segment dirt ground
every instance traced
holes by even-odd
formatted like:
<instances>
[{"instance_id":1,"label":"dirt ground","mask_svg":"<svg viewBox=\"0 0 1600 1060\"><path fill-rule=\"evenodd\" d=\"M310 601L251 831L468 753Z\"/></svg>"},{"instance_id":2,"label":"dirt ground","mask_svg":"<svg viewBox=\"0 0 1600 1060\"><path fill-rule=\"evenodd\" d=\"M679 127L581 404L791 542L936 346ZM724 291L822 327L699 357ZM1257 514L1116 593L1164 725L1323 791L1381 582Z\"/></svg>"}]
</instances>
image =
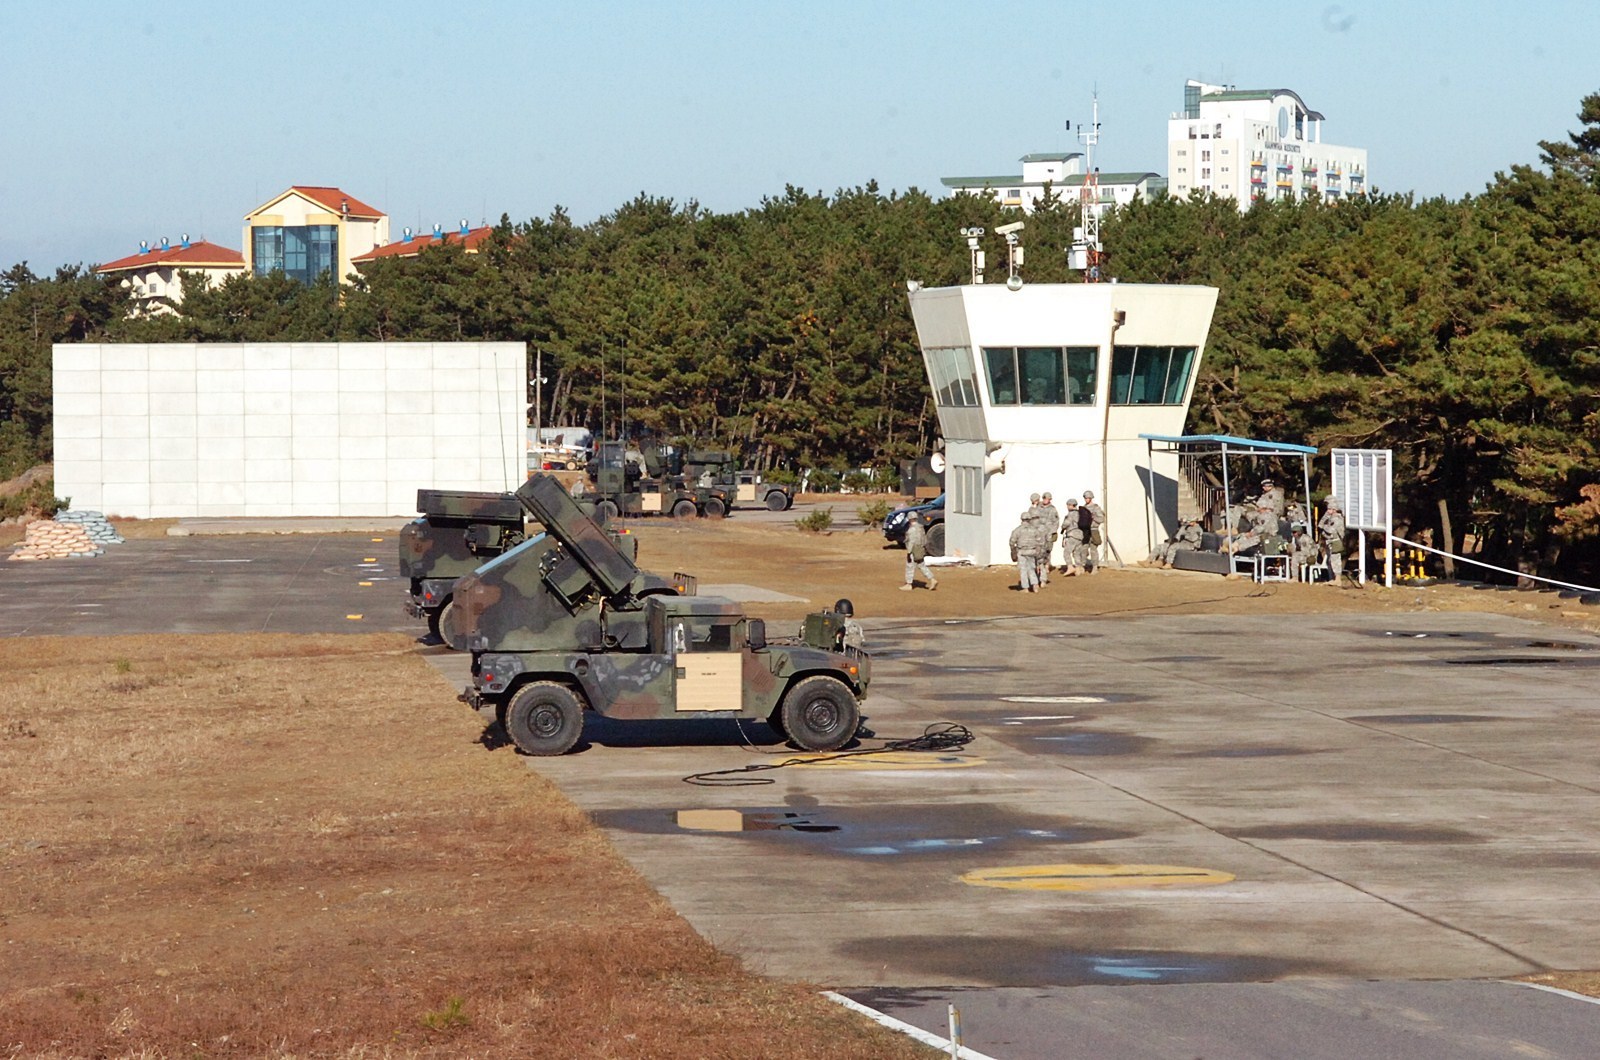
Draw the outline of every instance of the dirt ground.
<instances>
[{"instance_id":1,"label":"dirt ground","mask_svg":"<svg viewBox=\"0 0 1600 1060\"><path fill-rule=\"evenodd\" d=\"M927 617L946 618L1024 614L1093 616L1183 614L1284 614L1338 612L1476 611L1511 615L1600 632L1600 610L1545 592L1480 590L1454 585L1384 588L1376 581L1366 586L1288 583L1254 584L1251 579L1134 567L1108 567L1093 576L1055 577L1044 590L1033 594L1017 592L1015 568L936 568L939 589L903 592L905 551L886 547L878 531L851 530L809 535L795 529L753 525L734 518L720 522L628 521L640 542L639 565L665 574L681 570L696 575L701 584L747 583L804 597L811 602L750 604L750 613L777 618L798 618L841 597L850 598L860 619Z\"/></svg>"},{"instance_id":2,"label":"dirt ground","mask_svg":"<svg viewBox=\"0 0 1600 1060\"><path fill-rule=\"evenodd\" d=\"M0 1054L52 1057L83 1056L914 1056L927 1052L817 998L811 986L762 980L704 942L620 859L601 832L463 707L446 701L411 637L332 635L0 640ZM1010 570L945 569L938 591L901 592L905 556L872 531L816 535L734 519L718 522L635 522L642 567L787 592L811 602L750 605L750 612L783 622L845 596L867 621L1018 614L1127 615L1478 610L1600 630L1600 613L1551 594L1444 587L1386 589L1254 583L1208 575L1133 569L1055 581L1041 594L1018 594ZM1558 972L1535 980L1593 991L1596 974Z\"/></svg>"},{"instance_id":3,"label":"dirt ground","mask_svg":"<svg viewBox=\"0 0 1600 1060\"><path fill-rule=\"evenodd\" d=\"M461 705L449 701L410 636L386 635L28 638L0 642L0 1055L37 1057L304 1056L911 1057L926 1051L816 996L813 987L762 980L705 942L623 862L600 831Z\"/></svg>"}]
</instances>

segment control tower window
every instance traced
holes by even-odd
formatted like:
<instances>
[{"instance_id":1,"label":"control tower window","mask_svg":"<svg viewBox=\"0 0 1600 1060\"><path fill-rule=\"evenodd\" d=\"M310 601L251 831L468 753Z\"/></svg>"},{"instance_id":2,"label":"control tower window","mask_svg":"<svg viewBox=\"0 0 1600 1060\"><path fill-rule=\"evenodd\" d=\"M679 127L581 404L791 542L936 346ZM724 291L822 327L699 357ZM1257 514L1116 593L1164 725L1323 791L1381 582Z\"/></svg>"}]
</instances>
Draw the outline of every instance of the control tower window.
<instances>
[{"instance_id":1,"label":"control tower window","mask_svg":"<svg viewBox=\"0 0 1600 1060\"><path fill-rule=\"evenodd\" d=\"M984 353L990 387L991 403L995 406L1019 405L1028 406L1094 405L1095 400L1097 347L986 347Z\"/></svg>"},{"instance_id":2,"label":"control tower window","mask_svg":"<svg viewBox=\"0 0 1600 1060\"><path fill-rule=\"evenodd\" d=\"M1114 351L1112 365L1112 403L1119 405L1174 405L1182 403L1197 351L1192 347L1148 346L1117 346Z\"/></svg>"},{"instance_id":3,"label":"control tower window","mask_svg":"<svg viewBox=\"0 0 1600 1060\"><path fill-rule=\"evenodd\" d=\"M966 347L940 347L926 349L925 355L937 405L948 407L975 407L978 403L975 374L971 350Z\"/></svg>"}]
</instances>

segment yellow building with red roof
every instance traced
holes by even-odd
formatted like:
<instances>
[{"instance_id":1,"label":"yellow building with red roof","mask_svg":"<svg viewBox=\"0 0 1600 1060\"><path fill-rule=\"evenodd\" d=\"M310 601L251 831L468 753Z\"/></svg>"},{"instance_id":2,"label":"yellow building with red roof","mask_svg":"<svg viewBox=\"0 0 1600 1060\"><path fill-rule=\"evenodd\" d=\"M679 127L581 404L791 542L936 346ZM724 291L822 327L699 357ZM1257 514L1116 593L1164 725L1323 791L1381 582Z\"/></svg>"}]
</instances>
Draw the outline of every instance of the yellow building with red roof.
<instances>
[{"instance_id":1,"label":"yellow building with red roof","mask_svg":"<svg viewBox=\"0 0 1600 1060\"><path fill-rule=\"evenodd\" d=\"M354 260L389 242L389 215L334 187L296 185L245 215L244 244L245 263L251 273L260 277L277 270L307 285L327 271L340 283L354 271Z\"/></svg>"}]
</instances>

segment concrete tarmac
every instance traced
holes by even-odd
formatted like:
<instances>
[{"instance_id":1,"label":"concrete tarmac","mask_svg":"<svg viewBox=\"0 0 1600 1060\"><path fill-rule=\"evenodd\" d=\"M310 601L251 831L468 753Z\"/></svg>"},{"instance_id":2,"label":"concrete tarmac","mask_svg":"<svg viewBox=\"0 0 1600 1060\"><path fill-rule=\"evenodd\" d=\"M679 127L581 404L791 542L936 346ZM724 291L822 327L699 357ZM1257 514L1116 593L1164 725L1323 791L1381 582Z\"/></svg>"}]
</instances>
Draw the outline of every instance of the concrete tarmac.
<instances>
[{"instance_id":1,"label":"concrete tarmac","mask_svg":"<svg viewBox=\"0 0 1600 1060\"><path fill-rule=\"evenodd\" d=\"M801 764L763 724L590 722L576 754L527 761L594 816L624 854L699 931L761 972L825 984L940 1033L950 999L962 1006L968 1044L994 1056L1150 1056L1593 1055L1595 1005L1485 980L1549 969L1592 967L1600 934L1599 720L1592 708L1600 639L1493 615L1435 614L901 621L868 624L875 665L868 723L886 738L915 736L932 723L962 723L976 735L965 750ZM403 614L391 534L132 540L95 559L0 564L0 635L423 629ZM466 680L467 657L432 647L444 709ZM720 770L712 785L683 783L687 775Z\"/></svg>"}]
</instances>

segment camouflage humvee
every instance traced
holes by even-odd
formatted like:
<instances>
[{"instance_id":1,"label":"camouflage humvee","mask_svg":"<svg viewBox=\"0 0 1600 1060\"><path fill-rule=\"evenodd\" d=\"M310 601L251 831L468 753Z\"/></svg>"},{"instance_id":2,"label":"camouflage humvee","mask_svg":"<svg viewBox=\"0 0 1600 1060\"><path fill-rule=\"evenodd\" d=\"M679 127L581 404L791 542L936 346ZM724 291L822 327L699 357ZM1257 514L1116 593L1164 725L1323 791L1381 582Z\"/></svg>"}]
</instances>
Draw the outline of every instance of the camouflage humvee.
<instances>
[{"instance_id":1,"label":"camouflage humvee","mask_svg":"<svg viewBox=\"0 0 1600 1060\"><path fill-rule=\"evenodd\" d=\"M764 620L747 617L735 601L692 595L692 579L677 574L671 581L638 569L552 477L535 474L514 495L545 529L458 582L445 636L465 642L472 652L472 682L461 697L476 708L491 704L517 748L531 755L566 753L582 735L584 709L615 719L763 718L801 748L818 751L839 749L855 736L870 675L870 656L845 642L845 620L829 612L810 616L800 640L767 642Z\"/></svg>"},{"instance_id":2,"label":"camouflage humvee","mask_svg":"<svg viewBox=\"0 0 1600 1060\"><path fill-rule=\"evenodd\" d=\"M719 518L728 513L730 497L724 489L717 485L698 486L685 475L682 453L671 447L644 445L638 451L639 461L629 459L627 447L620 441L608 441L592 446L585 469L590 484L584 496L594 502L597 514L602 520L616 517L667 514L680 519L699 516Z\"/></svg>"},{"instance_id":3,"label":"camouflage humvee","mask_svg":"<svg viewBox=\"0 0 1600 1060\"><path fill-rule=\"evenodd\" d=\"M430 633L460 651L466 646L450 642L442 633L443 619L453 607L454 586L459 578L523 540L525 533L523 508L512 494L418 489L417 508L423 515L402 527L398 545L400 576L408 580L407 614L427 620Z\"/></svg>"},{"instance_id":4,"label":"camouflage humvee","mask_svg":"<svg viewBox=\"0 0 1600 1060\"><path fill-rule=\"evenodd\" d=\"M697 488L713 492L717 495L723 512L738 508L763 507L771 511L785 511L794 504L793 488L783 484L765 481L759 472L739 470L735 458L726 450L691 449L684 456L685 478L695 483Z\"/></svg>"}]
</instances>

